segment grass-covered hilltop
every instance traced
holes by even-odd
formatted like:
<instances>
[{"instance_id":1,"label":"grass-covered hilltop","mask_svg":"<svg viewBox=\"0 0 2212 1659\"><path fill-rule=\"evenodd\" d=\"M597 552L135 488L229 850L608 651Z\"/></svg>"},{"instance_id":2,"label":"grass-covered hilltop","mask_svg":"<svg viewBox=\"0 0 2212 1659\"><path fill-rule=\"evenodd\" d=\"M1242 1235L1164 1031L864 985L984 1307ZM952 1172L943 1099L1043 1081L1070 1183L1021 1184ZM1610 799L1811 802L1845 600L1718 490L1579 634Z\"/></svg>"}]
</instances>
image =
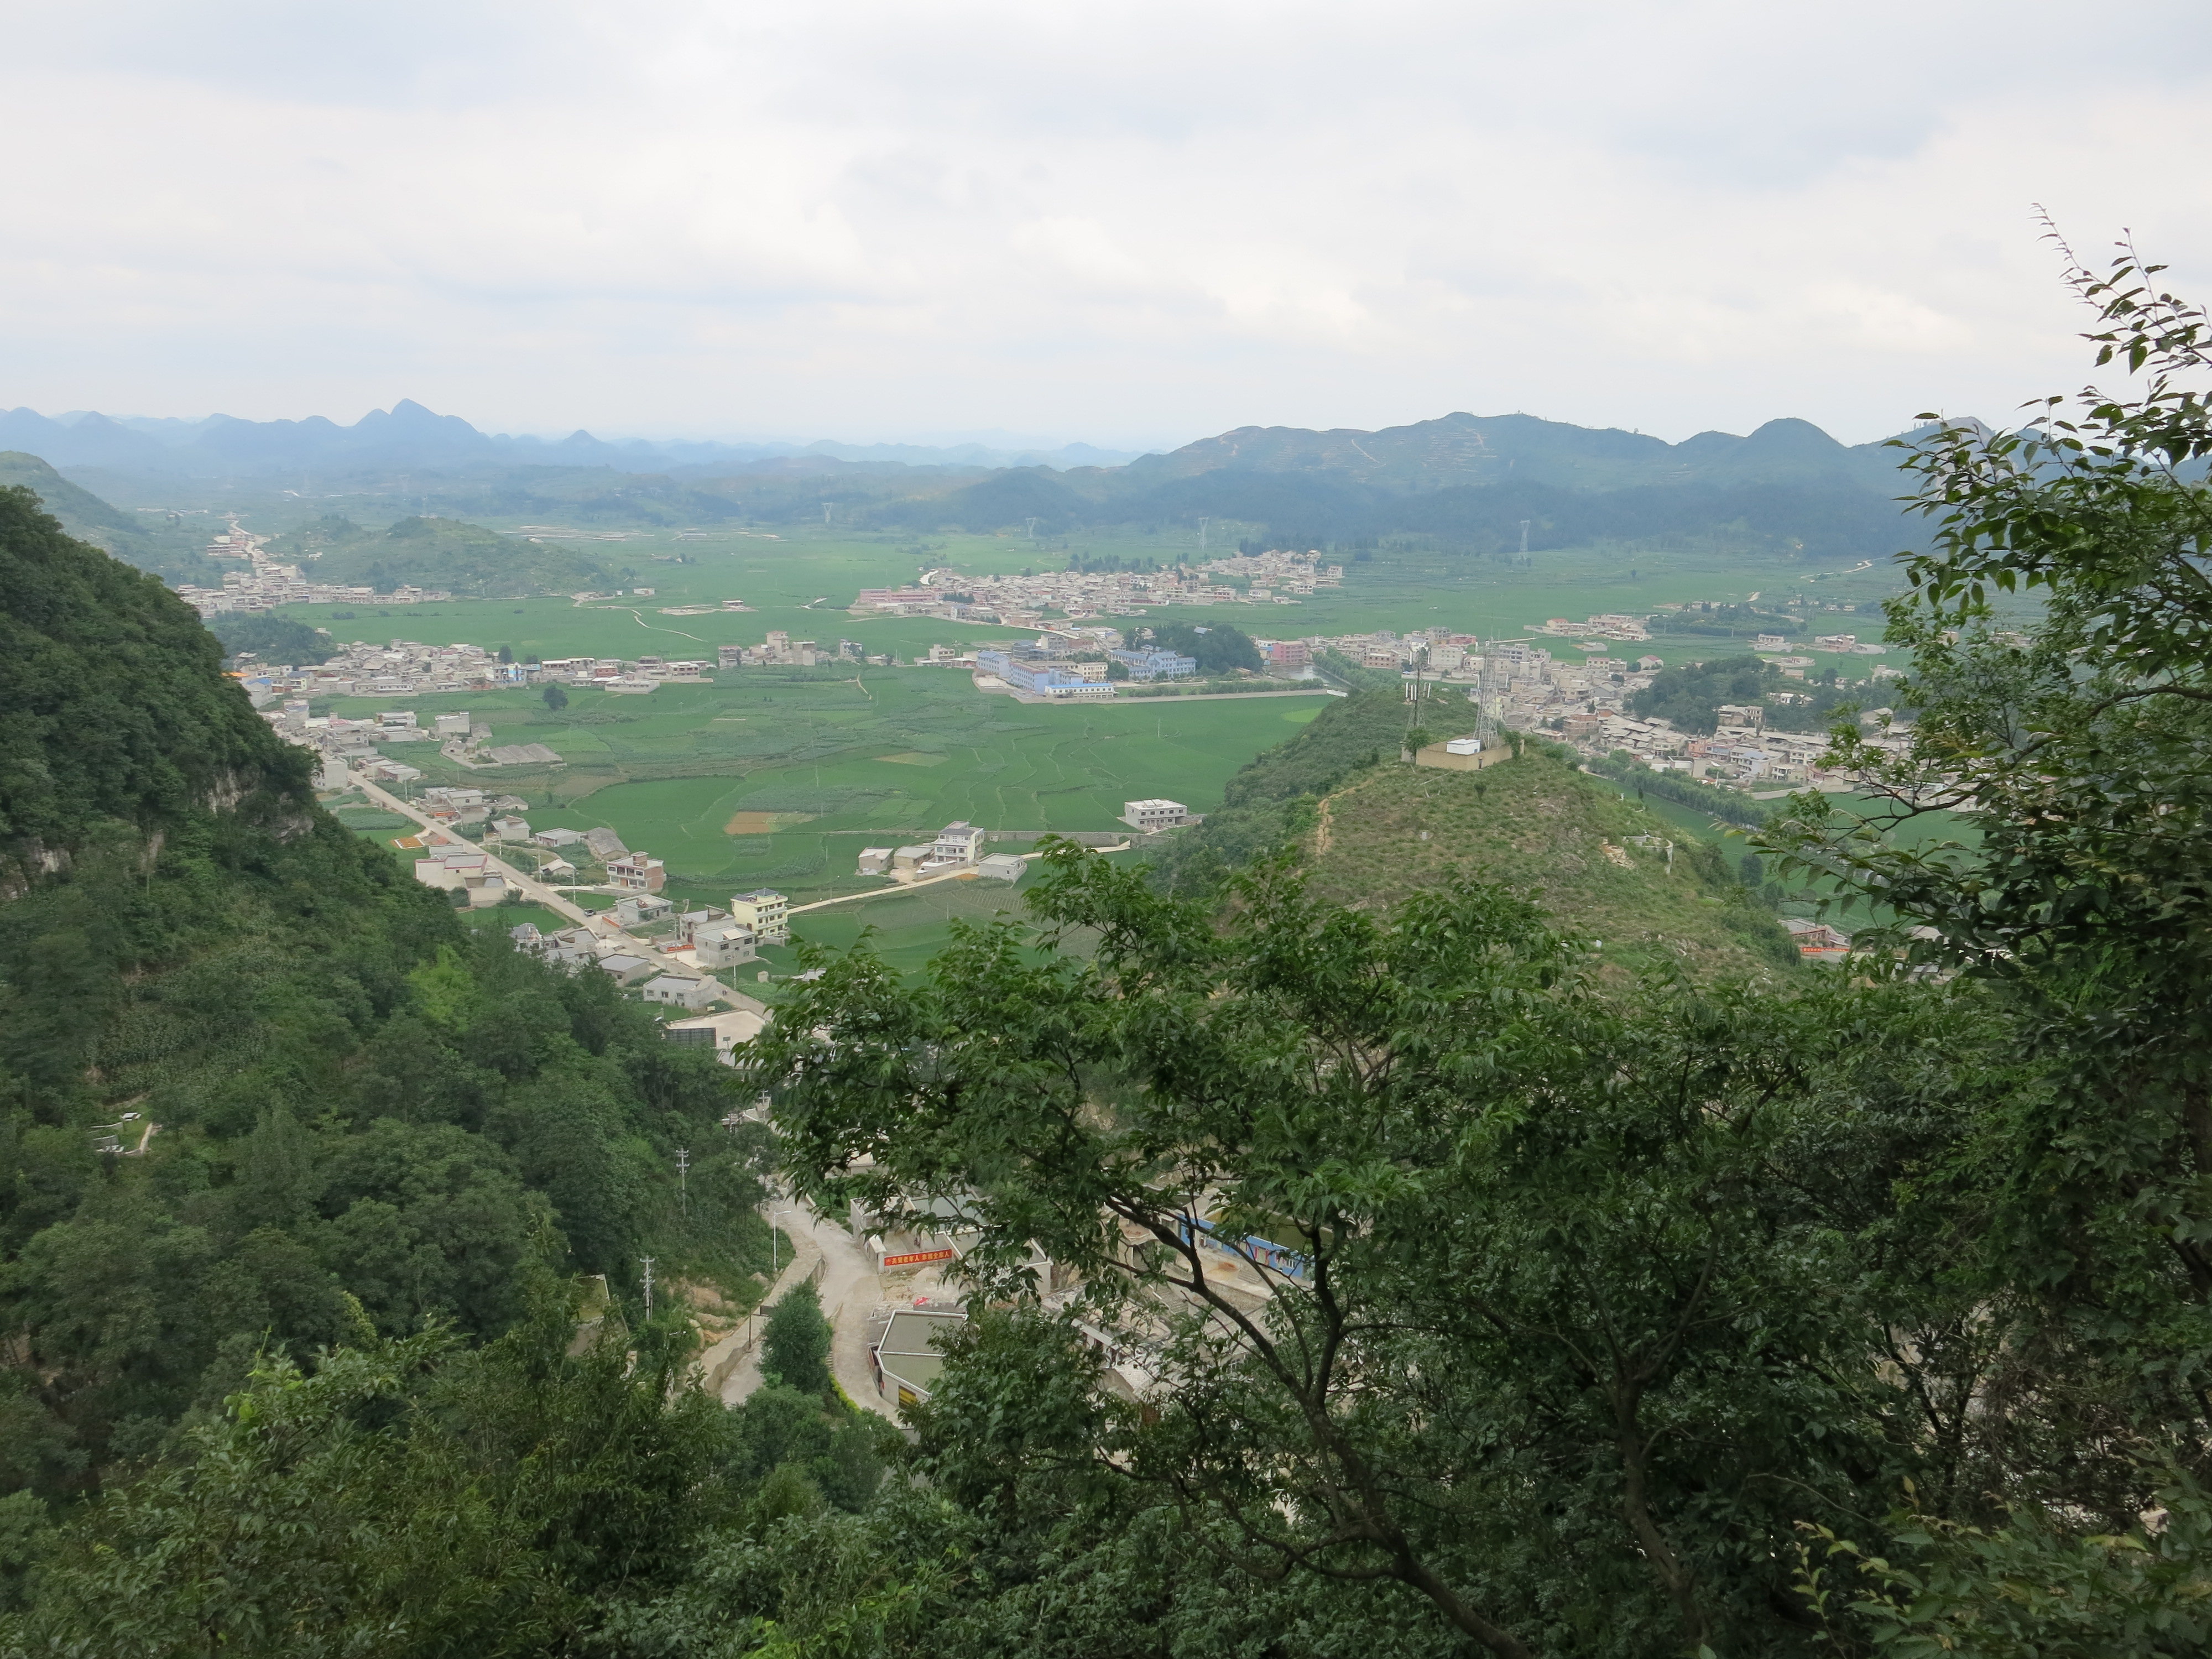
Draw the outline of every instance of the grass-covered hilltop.
<instances>
[{"instance_id":1,"label":"grass-covered hilltop","mask_svg":"<svg viewBox=\"0 0 2212 1659\"><path fill-rule=\"evenodd\" d=\"M1540 742L1516 742L1516 754L1477 772L1407 765L1399 757L1415 719L1444 728L1471 717L1458 696L1426 698L1416 709L1395 691L1369 691L1331 702L1293 739L1258 757L1227 782L1222 810L1177 839L1154 860L1159 884L1167 892L1217 892L1230 872L1284 847L1294 848L1310 893L1330 902L1383 911L1467 874L1527 894L1562 928L1601 950L1608 975L1622 981L1666 963L1702 977L1792 972L1800 958L1754 884L1744 884L1741 843L1729 844L1720 826L1695 835L1583 773L1569 752Z\"/></svg>"},{"instance_id":2,"label":"grass-covered hilltop","mask_svg":"<svg viewBox=\"0 0 2212 1659\"><path fill-rule=\"evenodd\" d=\"M1144 855L1048 841L1015 888L946 923L930 961L860 920L784 948L732 1061L678 1042L601 962L568 975L451 908L392 859L393 798L325 807L195 617L156 581L68 534L21 489L0 500L0 1656L991 1659L1371 1659L2188 1656L2212 1644L2212 591L2205 586L2212 410L2163 382L2075 410L2080 447L1958 422L1924 434L1907 476L1940 516L1887 619L1907 732L1829 706L1859 794L1768 799L1723 832L1707 809L1750 799L1515 733L1479 772L1406 759L1464 728L1466 702L1381 690L1205 703L1212 748L1140 704L985 715L931 689L943 667L804 664L744 704L702 683L690 714L803 732L731 737L723 767L606 786L662 789L666 840L765 839L776 813L860 841L954 799L1049 803L1140 782L1179 752L1206 818ZM2205 320L2122 266L2076 276L2120 356L2178 377L2212 366ZM1682 714L1828 691L1723 645L1644 688ZM1851 900L1870 919L1841 963L1800 962L1771 909L1791 890ZM652 760L649 718L599 704L633 761ZM750 1347L738 1325L773 1272L786 1284ZM2041 605L2030 629L1986 598L2027 586Z\"/></svg>"}]
</instances>

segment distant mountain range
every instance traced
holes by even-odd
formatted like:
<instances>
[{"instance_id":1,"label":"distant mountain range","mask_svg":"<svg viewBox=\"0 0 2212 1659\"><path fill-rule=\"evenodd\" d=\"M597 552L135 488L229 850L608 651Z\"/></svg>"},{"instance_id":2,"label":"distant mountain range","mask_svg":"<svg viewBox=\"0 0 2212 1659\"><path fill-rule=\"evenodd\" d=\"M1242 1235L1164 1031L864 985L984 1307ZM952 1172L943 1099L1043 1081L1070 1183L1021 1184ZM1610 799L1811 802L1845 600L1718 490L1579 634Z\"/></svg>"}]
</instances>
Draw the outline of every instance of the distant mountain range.
<instances>
[{"instance_id":1,"label":"distant mountain range","mask_svg":"<svg viewBox=\"0 0 2212 1659\"><path fill-rule=\"evenodd\" d=\"M167 493L164 480L191 478L307 499L345 500L381 522L378 502L465 520L690 526L727 521L823 522L923 537L945 529L1063 536L1109 526L1195 526L1201 517L1277 545L1372 547L1386 536L1418 536L1441 548L1487 554L1559 547L1701 538L1814 559L1887 556L1919 529L1899 520L1899 452L1881 443L1846 447L1802 419L1774 419L1744 436L1707 431L1677 443L1617 428L1591 428L1517 414L1481 416L1462 412L1376 431L1248 426L1160 453L1129 457L1074 444L1047 454L966 447L608 443L581 431L559 441L492 434L406 400L345 427L319 417L295 422L118 420L92 413L52 419L23 409L0 415L0 452L22 451L118 499Z\"/></svg>"},{"instance_id":2,"label":"distant mountain range","mask_svg":"<svg viewBox=\"0 0 2212 1659\"><path fill-rule=\"evenodd\" d=\"M349 475L405 468L446 470L520 465L605 467L635 473L709 471L832 471L851 467L1112 466L1135 456L1077 443L1052 450L1002 450L975 444L942 447L908 445L606 441L580 430L561 440L485 434L459 416L439 414L404 398L388 410L374 410L349 427L318 416L298 421L252 422L219 414L194 421L111 416L89 411L52 418L24 407L0 413L0 449L38 455L56 467L89 467L204 477L270 477L312 471Z\"/></svg>"},{"instance_id":3,"label":"distant mountain range","mask_svg":"<svg viewBox=\"0 0 2212 1659\"><path fill-rule=\"evenodd\" d=\"M1455 412L1437 419L1376 431L1246 427L1194 442L1167 454L1141 457L1125 468L1128 482L1150 483L1228 470L1331 477L1347 482L1411 489L1519 483L1586 489L1620 489L1639 485L1839 484L1888 490L1894 483L1899 453L1881 442L1847 447L1810 422L1791 417L1769 421L1745 437L1709 430L1677 443L1615 428L1589 428L1516 413L1489 417Z\"/></svg>"}]
</instances>

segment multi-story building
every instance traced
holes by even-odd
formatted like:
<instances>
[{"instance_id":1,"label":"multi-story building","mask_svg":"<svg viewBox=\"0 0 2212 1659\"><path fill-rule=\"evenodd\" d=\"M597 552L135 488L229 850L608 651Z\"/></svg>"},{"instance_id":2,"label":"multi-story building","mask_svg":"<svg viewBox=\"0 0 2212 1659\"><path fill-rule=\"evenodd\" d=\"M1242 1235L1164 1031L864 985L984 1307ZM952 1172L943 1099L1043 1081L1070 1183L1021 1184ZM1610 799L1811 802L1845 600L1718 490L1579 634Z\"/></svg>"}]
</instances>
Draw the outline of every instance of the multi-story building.
<instances>
[{"instance_id":1,"label":"multi-story building","mask_svg":"<svg viewBox=\"0 0 2212 1659\"><path fill-rule=\"evenodd\" d=\"M1141 831L1148 832L1199 823L1200 815L1192 814L1183 804L1160 798L1127 801L1121 821Z\"/></svg>"},{"instance_id":2,"label":"multi-story building","mask_svg":"<svg viewBox=\"0 0 2212 1659\"><path fill-rule=\"evenodd\" d=\"M1115 650L1110 653L1112 659L1126 665L1131 680L1146 681L1164 678L1180 678L1194 675L1198 666L1195 658L1160 647L1145 647L1137 649Z\"/></svg>"},{"instance_id":3,"label":"multi-story building","mask_svg":"<svg viewBox=\"0 0 2212 1659\"><path fill-rule=\"evenodd\" d=\"M1001 649L984 649L976 653L977 670L993 675L1020 692L1055 698L1084 697L1110 698L1115 694L1111 682L1083 676L1071 665L1023 656Z\"/></svg>"},{"instance_id":4,"label":"multi-story building","mask_svg":"<svg viewBox=\"0 0 2212 1659\"><path fill-rule=\"evenodd\" d=\"M941 830L933 845L932 862L943 864L973 865L980 860L987 833L965 820L950 824Z\"/></svg>"},{"instance_id":5,"label":"multi-story building","mask_svg":"<svg viewBox=\"0 0 2212 1659\"><path fill-rule=\"evenodd\" d=\"M784 944L789 942L788 896L764 889L734 896L730 906L732 922L751 928L759 944Z\"/></svg>"},{"instance_id":6,"label":"multi-story building","mask_svg":"<svg viewBox=\"0 0 2212 1659\"><path fill-rule=\"evenodd\" d=\"M665 884L665 871L662 861L638 851L627 853L608 860L606 866L610 884L628 891L659 893Z\"/></svg>"}]
</instances>

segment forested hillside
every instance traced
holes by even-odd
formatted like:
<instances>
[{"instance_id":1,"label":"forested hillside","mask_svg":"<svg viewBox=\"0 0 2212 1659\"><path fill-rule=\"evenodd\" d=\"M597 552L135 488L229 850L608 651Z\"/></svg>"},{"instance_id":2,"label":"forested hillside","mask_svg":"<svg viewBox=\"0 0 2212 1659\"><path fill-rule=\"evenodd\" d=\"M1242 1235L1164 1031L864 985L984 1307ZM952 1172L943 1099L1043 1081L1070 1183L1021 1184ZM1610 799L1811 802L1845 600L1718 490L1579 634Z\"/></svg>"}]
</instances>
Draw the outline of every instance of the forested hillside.
<instances>
[{"instance_id":1,"label":"forested hillside","mask_svg":"<svg viewBox=\"0 0 2212 1659\"><path fill-rule=\"evenodd\" d=\"M57 1510L107 1483L118 1466L161 1453L246 1382L260 1354L443 1329L465 1345L499 1336L574 1273L605 1273L629 1311L636 1255L658 1252L665 1273L744 1285L767 1237L757 1216L758 1157L720 1125L732 1100L726 1070L660 1042L656 1026L599 977L562 978L459 926L442 895L416 884L387 850L347 832L314 804L305 756L279 742L219 667L220 647L158 581L65 536L24 489L0 498L0 1486ZM673 1153L692 1149L688 1218L675 1205Z\"/></svg>"},{"instance_id":2,"label":"forested hillside","mask_svg":"<svg viewBox=\"0 0 2212 1659\"><path fill-rule=\"evenodd\" d=\"M566 544L500 533L477 526L445 518L409 517L381 531L366 530L341 517L326 516L272 541L266 550L274 556L299 562L313 581L349 585L366 584L385 592L406 584L476 597L512 597L539 592L604 589L615 585L621 574L605 561Z\"/></svg>"}]
</instances>

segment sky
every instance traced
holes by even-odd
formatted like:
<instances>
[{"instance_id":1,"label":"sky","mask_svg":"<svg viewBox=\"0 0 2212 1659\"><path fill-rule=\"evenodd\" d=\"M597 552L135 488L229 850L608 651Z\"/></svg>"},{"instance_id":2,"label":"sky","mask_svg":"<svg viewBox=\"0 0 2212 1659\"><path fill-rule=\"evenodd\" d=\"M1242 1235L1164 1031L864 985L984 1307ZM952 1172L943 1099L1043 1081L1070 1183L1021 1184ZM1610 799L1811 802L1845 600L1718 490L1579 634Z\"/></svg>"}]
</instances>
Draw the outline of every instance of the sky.
<instances>
[{"instance_id":1,"label":"sky","mask_svg":"<svg viewBox=\"0 0 2212 1659\"><path fill-rule=\"evenodd\" d=\"M131 415L353 418L407 397L495 431L939 442L981 433L1154 448L1247 424L1379 428L1466 409L1683 436L1796 415L1853 442L1887 435L1928 409L1992 417L2088 377L2082 326L2036 205L2095 264L2124 230L2203 295L2212 270L2212 9L2199 0L1828 6L1712 0L1126 0L1113 8L969 0L821 5L392 0L307 8L276 0L78 0L16 12L0 68L0 139L11 160L0 258L0 405Z\"/></svg>"}]
</instances>

